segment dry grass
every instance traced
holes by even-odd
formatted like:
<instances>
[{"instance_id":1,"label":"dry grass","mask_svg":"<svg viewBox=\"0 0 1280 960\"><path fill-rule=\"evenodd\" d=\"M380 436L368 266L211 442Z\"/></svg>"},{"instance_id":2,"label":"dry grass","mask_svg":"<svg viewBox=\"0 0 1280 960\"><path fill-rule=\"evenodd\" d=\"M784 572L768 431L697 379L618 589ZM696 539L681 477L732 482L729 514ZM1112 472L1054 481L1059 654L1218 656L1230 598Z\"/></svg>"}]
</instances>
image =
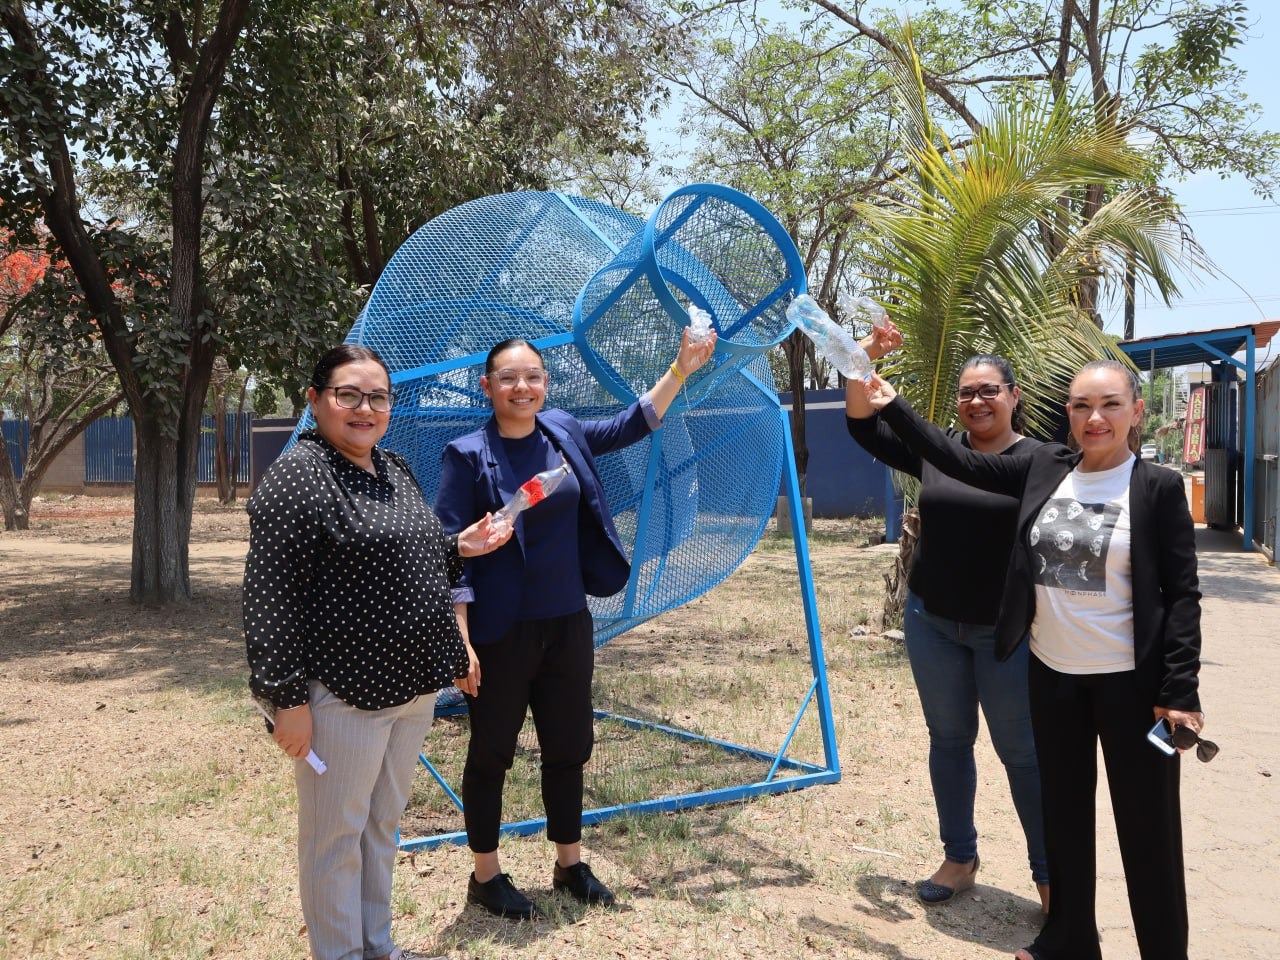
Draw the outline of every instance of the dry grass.
<instances>
[{"instance_id":1,"label":"dry grass","mask_svg":"<svg viewBox=\"0 0 1280 960\"><path fill-rule=\"evenodd\" d=\"M0 875L3 879L0 957L295 958L305 955L293 859L294 801L289 768L251 712L244 694L238 587L245 541L243 514L204 504L197 513L192 567L199 599L179 610L139 610L126 604L129 519L104 507L76 509L35 510L36 530L0 540L0 570L5 577L0 644ZM924 779L921 724L902 650L873 630L891 548L865 549L875 526L821 524L812 545L815 580L841 744L843 783L747 803L611 822L585 832L588 859L626 904L614 912L584 910L550 894L550 853L543 839L507 841L503 866L545 908L547 921L520 925L495 920L462 903L470 856L454 846L405 858L397 872L396 931L401 942L470 957L807 957L964 958L1000 956L1026 941L1035 927L1024 880L1005 885L1024 892L926 918L907 885L934 856L932 806ZM775 749L809 683L808 651L791 543L770 533L738 572L707 596L644 625L599 651L599 700L745 744ZM718 756L672 750L667 743L603 728L589 788L600 804L658 794L723 773ZM406 833L450 827L455 818L424 774L407 818ZM446 720L426 745L444 769L456 768L466 739L463 724ZM507 815L537 813L536 773L529 763L512 775ZM792 752L816 760L822 747L814 723L805 719Z\"/></svg>"}]
</instances>

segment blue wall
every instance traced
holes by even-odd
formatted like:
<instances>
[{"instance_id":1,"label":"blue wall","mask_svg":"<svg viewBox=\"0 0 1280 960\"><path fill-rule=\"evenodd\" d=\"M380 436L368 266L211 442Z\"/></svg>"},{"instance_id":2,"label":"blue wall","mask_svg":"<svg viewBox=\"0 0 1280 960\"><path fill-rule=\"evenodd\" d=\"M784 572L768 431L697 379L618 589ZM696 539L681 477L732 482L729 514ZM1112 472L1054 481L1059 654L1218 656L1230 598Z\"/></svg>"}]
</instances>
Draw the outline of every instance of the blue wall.
<instances>
[{"instance_id":1,"label":"blue wall","mask_svg":"<svg viewBox=\"0 0 1280 960\"><path fill-rule=\"evenodd\" d=\"M891 471L864 451L848 434L844 409L844 392L841 388L806 392L806 441L809 453L806 494L813 500L813 516L818 517L838 517L884 515L886 506L886 489ZM781 393L780 400L790 411L791 393Z\"/></svg>"},{"instance_id":2,"label":"blue wall","mask_svg":"<svg viewBox=\"0 0 1280 960\"><path fill-rule=\"evenodd\" d=\"M820 517L885 516L886 490L891 471L864 451L848 434L844 412L844 391L837 389L806 392L806 423L809 460L806 494L813 500L813 516ZM291 419L255 420L253 435L253 485L257 483L266 468L287 442L296 421ZM781 401L789 411L791 398L789 393L781 393Z\"/></svg>"},{"instance_id":3,"label":"blue wall","mask_svg":"<svg viewBox=\"0 0 1280 960\"><path fill-rule=\"evenodd\" d=\"M22 476L25 462L24 453L29 445L29 425L25 420L19 421L4 419L0 424L0 435L8 449L8 454L14 473L15 480L20 480Z\"/></svg>"},{"instance_id":4,"label":"blue wall","mask_svg":"<svg viewBox=\"0 0 1280 960\"><path fill-rule=\"evenodd\" d=\"M134 480L133 426L130 417L101 417L88 425L84 433L85 483L129 484ZM202 427L198 454L197 483L213 483L215 479L215 423L213 417L207 415L202 418ZM4 420L3 432L18 479L22 476L21 449L18 440L20 431L25 446L29 430L28 422ZM237 482L248 482L250 465L250 414L239 416L240 461ZM237 414L227 414L228 430L234 432L237 426Z\"/></svg>"}]
</instances>

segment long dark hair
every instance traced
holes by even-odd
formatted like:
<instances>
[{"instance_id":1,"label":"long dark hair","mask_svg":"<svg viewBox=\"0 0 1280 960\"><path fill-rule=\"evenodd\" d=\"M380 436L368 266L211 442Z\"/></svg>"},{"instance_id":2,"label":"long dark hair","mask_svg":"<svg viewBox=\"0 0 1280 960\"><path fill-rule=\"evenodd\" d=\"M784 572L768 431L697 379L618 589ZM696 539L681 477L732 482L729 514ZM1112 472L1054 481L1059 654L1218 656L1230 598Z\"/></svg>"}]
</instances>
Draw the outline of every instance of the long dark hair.
<instances>
[{"instance_id":1,"label":"long dark hair","mask_svg":"<svg viewBox=\"0 0 1280 960\"><path fill-rule=\"evenodd\" d=\"M1080 370L1072 382L1087 371L1103 369L1121 372L1125 377L1129 385L1132 401L1136 404L1142 397L1141 381L1133 368L1117 360L1108 358L1088 362ZM1141 419L1131 427L1127 437L1127 443L1132 453L1139 454L1141 447L1142 426ZM1070 434L1068 444L1074 451L1080 449L1074 434Z\"/></svg>"},{"instance_id":2,"label":"long dark hair","mask_svg":"<svg viewBox=\"0 0 1280 960\"><path fill-rule=\"evenodd\" d=\"M317 390L322 390L329 386L329 380L335 368L346 364L355 362L374 361L387 373L389 383L392 376L386 364L375 350L364 345L348 343L343 343L328 350L317 362L314 368L310 385Z\"/></svg>"},{"instance_id":3,"label":"long dark hair","mask_svg":"<svg viewBox=\"0 0 1280 960\"><path fill-rule=\"evenodd\" d=\"M1011 390L1017 386L1016 378L1011 364L1006 358L991 354L977 354L966 360L960 369L958 377L968 370L980 367L992 367L1000 371L1002 381ZM1026 433L1026 419L1023 399L1020 393L1011 413L1011 426L1014 431L1020 434Z\"/></svg>"},{"instance_id":4,"label":"long dark hair","mask_svg":"<svg viewBox=\"0 0 1280 960\"><path fill-rule=\"evenodd\" d=\"M499 342L492 347L487 356L485 367L486 376L492 373L494 369L496 357L504 351L517 347L527 347L545 364L540 350L527 340L519 337L512 337Z\"/></svg>"}]
</instances>

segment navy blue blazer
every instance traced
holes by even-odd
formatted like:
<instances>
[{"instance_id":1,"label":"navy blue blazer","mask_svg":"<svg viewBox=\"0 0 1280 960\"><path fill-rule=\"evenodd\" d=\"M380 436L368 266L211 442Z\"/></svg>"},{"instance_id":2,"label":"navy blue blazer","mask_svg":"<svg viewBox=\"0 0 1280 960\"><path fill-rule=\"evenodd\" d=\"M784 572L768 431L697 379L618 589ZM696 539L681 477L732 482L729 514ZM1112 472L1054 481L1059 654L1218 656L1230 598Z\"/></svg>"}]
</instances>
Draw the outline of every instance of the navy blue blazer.
<instances>
[{"instance_id":1,"label":"navy blue blazer","mask_svg":"<svg viewBox=\"0 0 1280 960\"><path fill-rule=\"evenodd\" d=\"M1180 474L1139 458L1134 465L1130 489L1132 594L1136 676L1139 687L1151 706L1199 712L1198 681L1201 643L1200 608L1194 529ZM1079 461L1081 456L1060 443L1048 443L1021 454L991 455L969 450L923 419L900 398L893 399L879 415L912 449L948 475L983 489L1020 498L1017 533L1005 580L996 637L996 657L1004 661L1018 647L1034 619L1036 608L1034 562L1028 536L1041 508Z\"/></svg>"},{"instance_id":2,"label":"navy blue blazer","mask_svg":"<svg viewBox=\"0 0 1280 960\"><path fill-rule=\"evenodd\" d=\"M581 487L578 551L586 593L596 596L610 596L624 587L630 575L630 563L618 538L594 457L617 450L643 439L660 425L652 406L643 398L608 420L580 421L562 410L548 409L536 415L537 425L566 458ZM436 511L447 533L457 532L506 503L527 477L514 476L495 421L492 417L485 426L450 443L444 451ZM473 598L468 610L468 634L475 645L497 642L518 619L525 560L523 516L518 514L513 539L489 555L468 559L455 592L455 602Z\"/></svg>"}]
</instances>

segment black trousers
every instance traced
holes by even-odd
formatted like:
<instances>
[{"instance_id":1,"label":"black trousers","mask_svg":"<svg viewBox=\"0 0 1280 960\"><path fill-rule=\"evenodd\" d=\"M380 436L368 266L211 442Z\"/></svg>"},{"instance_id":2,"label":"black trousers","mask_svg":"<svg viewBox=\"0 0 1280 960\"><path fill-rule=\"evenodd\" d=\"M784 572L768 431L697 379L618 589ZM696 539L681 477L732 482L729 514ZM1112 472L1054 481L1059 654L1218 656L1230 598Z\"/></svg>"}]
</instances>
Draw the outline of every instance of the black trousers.
<instances>
[{"instance_id":1,"label":"black trousers","mask_svg":"<svg viewBox=\"0 0 1280 960\"><path fill-rule=\"evenodd\" d=\"M1101 742L1134 928L1142 960L1187 960L1188 928L1179 797L1180 757L1163 754L1145 739L1155 720L1151 706L1138 694L1134 671L1089 675L1063 675L1030 656L1029 689L1033 728L1041 773L1052 909L1033 947L1040 960L1101 960L1095 912L1097 747Z\"/></svg>"},{"instance_id":2,"label":"black trousers","mask_svg":"<svg viewBox=\"0 0 1280 960\"><path fill-rule=\"evenodd\" d=\"M591 756L594 737L591 692L594 663L593 624L588 610L546 620L520 621L499 641L474 647L482 669L479 697L468 697L471 731L462 784L464 818L470 848L479 854L497 850L501 817L502 794L506 773L511 767L527 710L532 712L541 754L541 786L549 840L566 844L580 841L583 798L583 767Z\"/></svg>"}]
</instances>

